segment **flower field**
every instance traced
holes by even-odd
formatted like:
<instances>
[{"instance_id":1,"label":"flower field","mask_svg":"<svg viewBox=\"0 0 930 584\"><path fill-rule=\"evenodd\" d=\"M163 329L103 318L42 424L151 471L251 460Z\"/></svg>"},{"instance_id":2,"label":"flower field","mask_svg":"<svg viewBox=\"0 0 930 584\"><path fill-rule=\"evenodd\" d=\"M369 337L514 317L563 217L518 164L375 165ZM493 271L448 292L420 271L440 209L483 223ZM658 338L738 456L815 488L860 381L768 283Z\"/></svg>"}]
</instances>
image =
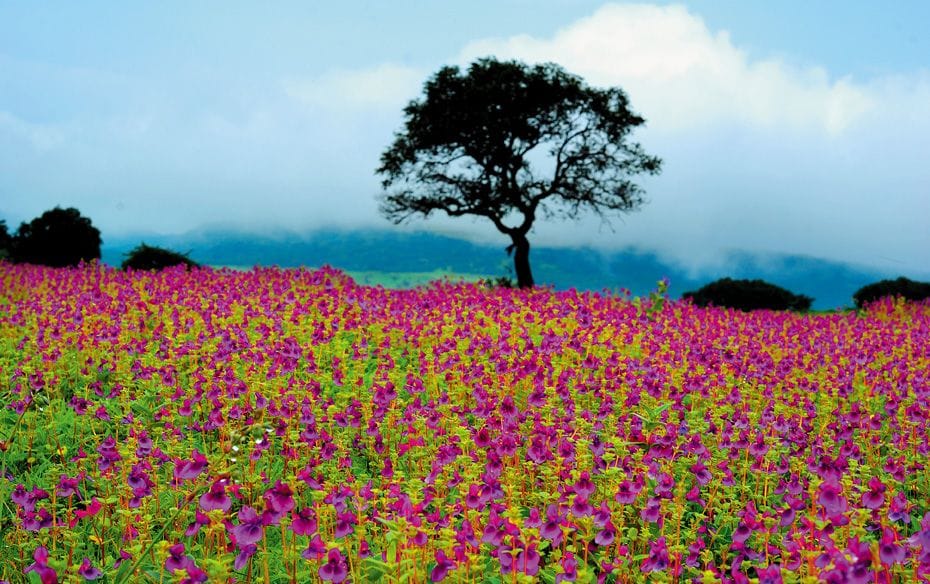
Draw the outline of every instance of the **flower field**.
<instances>
[{"instance_id":1,"label":"flower field","mask_svg":"<svg viewBox=\"0 0 930 584\"><path fill-rule=\"evenodd\" d=\"M340 272L295 270L123 272L99 266L57 270L0 263L0 465L0 580L11 582L633 582L915 582L930 579L930 441L930 305L884 302L863 313L808 315L703 309L654 297L638 300L595 293L500 290L450 282L404 291L358 286Z\"/></svg>"}]
</instances>

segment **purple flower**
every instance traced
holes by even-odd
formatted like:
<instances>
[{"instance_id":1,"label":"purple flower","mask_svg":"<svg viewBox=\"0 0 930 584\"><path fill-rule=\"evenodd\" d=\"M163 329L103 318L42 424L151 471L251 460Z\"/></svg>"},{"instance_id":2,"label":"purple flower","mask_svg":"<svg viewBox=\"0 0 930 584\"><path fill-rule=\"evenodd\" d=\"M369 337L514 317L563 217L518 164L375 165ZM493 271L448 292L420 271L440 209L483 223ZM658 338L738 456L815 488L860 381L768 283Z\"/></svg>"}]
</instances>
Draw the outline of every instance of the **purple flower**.
<instances>
[{"instance_id":1,"label":"purple flower","mask_svg":"<svg viewBox=\"0 0 930 584\"><path fill-rule=\"evenodd\" d=\"M346 579L348 571L345 559L337 548L332 548L328 553L326 562L320 566L318 573L321 579L325 581L330 581L336 584L342 582Z\"/></svg>"},{"instance_id":2,"label":"purple flower","mask_svg":"<svg viewBox=\"0 0 930 584\"><path fill-rule=\"evenodd\" d=\"M342 513L337 516L337 520L334 532L334 534L337 539L353 533L356 520L355 514L349 513Z\"/></svg>"},{"instance_id":3,"label":"purple flower","mask_svg":"<svg viewBox=\"0 0 930 584\"><path fill-rule=\"evenodd\" d=\"M560 562L563 572L556 575L555 584L559 584L563 581L574 582L577 578L577 561L572 552L567 552L563 557Z\"/></svg>"},{"instance_id":4,"label":"purple flower","mask_svg":"<svg viewBox=\"0 0 930 584\"><path fill-rule=\"evenodd\" d=\"M774 564L767 567L757 569L758 584L782 584L781 570L779 564Z\"/></svg>"},{"instance_id":5,"label":"purple flower","mask_svg":"<svg viewBox=\"0 0 930 584\"><path fill-rule=\"evenodd\" d=\"M891 521L907 523L910 521L910 517L909 513L910 505L907 500L906 496L903 491L899 491L892 500L889 507L888 517Z\"/></svg>"},{"instance_id":6,"label":"purple flower","mask_svg":"<svg viewBox=\"0 0 930 584\"><path fill-rule=\"evenodd\" d=\"M524 549L519 551L514 561L514 565L517 570L531 576L535 576L539 570L540 555L536 548L536 544L530 544Z\"/></svg>"},{"instance_id":7,"label":"purple flower","mask_svg":"<svg viewBox=\"0 0 930 584\"><path fill-rule=\"evenodd\" d=\"M641 516L643 520L652 523L659 522L661 509L658 499L651 498L648 499L645 507L641 511Z\"/></svg>"},{"instance_id":8,"label":"purple flower","mask_svg":"<svg viewBox=\"0 0 930 584\"><path fill-rule=\"evenodd\" d=\"M235 537L236 545L241 548L245 545L252 544L258 542L262 539L264 526L263 519L252 507L245 506L238 512L239 525L234 526L231 530L232 535Z\"/></svg>"},{"instance_id":9,"label":"purple flower","mask_svg":"<svg viewBox=\"0 0 930 584\"><path fill-rule=\"evenodd\" d=\"M286 513L294 508L293 490L286 484L276 480L275 486L264 494L264 500L268 503L269 507L280 513Z\"/></svg>"},{"instance_id":10,"label":"purple flower","mask_svg":"<svg viewBox=\"0 0 930 584\"><path fill-rule=\"evenodd\" d=\"M207 468L208 462L205 456L195 449L193 452L191 460L179 460L175 463L174 478L178 481L196 478Z\"/></svg>"},{"instance_id":11,"label":"purple flower","mask_svg":"<svg viewBox=\"0 0 930 584\"><path fill-rule=\"evenodd\" d=\"M24 575L34 571L40 578L41 584L57 584L58 580L57 573L54 569L48 566L48 550L43 546L38 546L34 552L34 562L24 569Z\"/></svg>"},{"instance_id":12,"label":"purple flower","mask_svg":"<svg viewBox=\"0 0 930 584\"><path fill-rule=\"evenodd\" d=\"M582 495L575 495L571 508L572 514L577 517L588 516L592 514L594 510L592 506L590 505L586 496Z\"/></svg>"},{"instance_id":13,"label":"purple flower","mask_svg":"<svg viewBox=\"0 0 930 584\"><path fill-rule=\"evenodd\" d=\"M615 541L616 531L612 524L608 523L603 529L596 534L594 539L595 543L601 546L609 546Z\"/></svg>"},{"instance_id":14,"label":"purple flower","mask_svg":"<svg viewBox=\"0 0 930 584\"><path fill-rule=\"evenodd\" d=\"M430 576L431 582L440 582L446 577L449 571L455 567L455 563L448 558L443 550L439 549L435 553L436 566L431 571Z\"/></svg>"},{"instance_id":15,"label":"purple flower","mask_svg":"<svg viewBox=\"0 0 930 584\"><path fill-rule=\"evenodd\" d=\"M326 553L327 549L325 544L322 540L319 535L315 535L309 543L307 548L301 553L301 557L308 560L317 560L323 557Z\"/></svg>"},{"instance_id":16,"label":"purple flower","mask_svg":"<svg viewBox=\"0 0 930 584\"><path fill-rule=\"evenodd\" d=\"M61 474L59 483L57 487L57 495L59 496L66 497L76 495L80 498L80 495L77 488L81 477L69 478L66 474Z\"/></svg>"},{"instance_id":17,"label":"purple flower","mask_svg":"<svg viewBox=\"0 0 930 584\"><path fill-rule=\"evenodd\" d=\"M574 484L574 491L576 494L586 498L595 492L595 486L590 479L590 475L587 471L583 471L580 476L579 480Z\"/></svg>"},{"instance_id":18,"label":"purple flower","mask_svg":"<svg viewBox=\"0 0 930 584\"><path fill-rule=\"evenodd\" d=\"M647 573L657 571L663 571L668 567L670 562L665 538L662 537L657 540L650 543L650 551L648 556L641 565L641 571Z\"/></svg>"},{"instance_id":19,"label":"purple flower","mask_svg":"<svg viewBox=\"0 0 930 584\"><path fill-rule=\"evenodd\" d=\"M39 488L35 488L27 492L22 484L18 484L11 495L11 500L22 508L27 512L34 512L36 509L36 503L41 500L49 498L49 494L45 491Z\"/></svg>"},{"instance_id":20,"label":"purple flower","mask_svg":"<svg viewBox=\"0 0 930 584\"><path fill-rule=\"evenodd\" d=\"M826 482L820 486L818 498L818 503L822 506L828 517L832 518L845 513L848 508L848 504L845 498L841 493L840 487L834 483Z\"/></svg>"},{"instance_id":21,"label":"purple flower","mask_svg":"<svg viewBox=\"0 0 930 584\"><path fill-rule=\"evenodd\" d=\"M220 510L225 512L229 510L231 506L231 500L225 491L225 486L223 481L216 481L211 485L210 490L202 495L199 500L200 507L205 511Z\"/></svg>"},{"instance_id":22,"label":"purple flower","mask_svg":"<svg viewBox=\"0 0 930 584\"><path fill-rule=\"evenodd\" d=\"M306 507L298 511L292 512L291 530L298 535L310 536L317 532L318 526L315 514L311 508Z\"/></svg>"},{"instance_id":23,"label":"purple flower","mask_svg":"<svg viewBox=\"0 0 930 584\"><path fill-rule=\"evenodd\" d=\"M702 486L708 484L712 480L712 476L710 472L704 464L699 461L690 467L691 472L694 473L696 481Z\"/></svg>"},{"instance_id":24,"label":"purple flower","mask_svg":"<svg viewBox=\"0 0 930 584\"><path fill-rule=\"evenodd\" d=\"M177 543L169 548L169 556L166 560L164 566L167 571L172 572L179 570L186 571L189 566L193 565L193 559L185 555L185 547L183 543Z\"/></svg>"},{"instance_id":25,"label":"purple flower","mask_svg":"<svg viewBox=\"0 0 930 584\"><path fill-rule=\"evenodd\" d=\"M869 480L868 484L869 490L862 495L862 506L869 509L878 509L883 505L885 498L884 493L886 489L885 485L876 477L874 477Z\"/></svg>"},{"instance_id":26,"label":"purple flower","mask_svg":"<svg viewBox=\"0 0 930 584\"><path fill-rule=\"evenodd\" d=\"M468 493L465 498L465 503L468 508L477 509L483 505L486 501L483 495L481 487L475 484L470 484Z\"/></svg>"},{"instance_id":27,"label":"purple flower","mask_svg":"<svg viewBox=\"0 0 930 584\"><path fill-rule=\"evenodd\" d=\"M641 489L642 488L627 480L623 480L618 486L618 491L615 496L616 501L622 504L630 504L634 503Z\"/></svg>"},{"instance_id":28,"label":"purple flower","mask_svg":"<svg viewBox=\"0 0 930 584\"><path fill-rule=\"evenodd\" d=\"M209 517L202 513L199 509L195 509L195 519L188 527L185 531L185 537L192 537L197 534L203 525L209 525L210 521Z\"/></svg>"},{"instance_id":29,"label":"purple flower","mask_svg":"<svg viewBox=\"0 0 930 584\"><path fill-rule=\"evenodd\" d=\"M897 543L895 535L891 529L885 528L879 546L879 555L881 560L884 564L889 565L904 563L906 556L906 552L905 548Z\"/></svg>"},{"instance_id":30,"label":"purple flower","mask_svg":"<svg viewBox=\"0 0 930 584\"><path fill-rule=\"evenodd\" d=\"M732 535L732 539L734 543L742 544L752 535L752 531L749 527L745 522L740 522L740 523Z\"/></svg>"},{"instance_id":31,"label":"purple flower","mask_svg":"<svg viewBox=\"0 0 930 584\"><path fill-rule=\"evenodd\" d=\"M248 544L241 547L239 552L234 561L234 570L243 570L248 563L249 559L253 556L257 549L256 544Z\"/></svg>"},{"instance_id":32,"label":"purple flower","mask_svg":"<svg viewBox=\"0 0 930 584\"><path fill-rule=\"evenodd\" d=\"M96 580L102 576L102 572L91 564L89 557L84 557L83 561L78 570L78 573L86 580Z\"/></svg>"}]
</instances>

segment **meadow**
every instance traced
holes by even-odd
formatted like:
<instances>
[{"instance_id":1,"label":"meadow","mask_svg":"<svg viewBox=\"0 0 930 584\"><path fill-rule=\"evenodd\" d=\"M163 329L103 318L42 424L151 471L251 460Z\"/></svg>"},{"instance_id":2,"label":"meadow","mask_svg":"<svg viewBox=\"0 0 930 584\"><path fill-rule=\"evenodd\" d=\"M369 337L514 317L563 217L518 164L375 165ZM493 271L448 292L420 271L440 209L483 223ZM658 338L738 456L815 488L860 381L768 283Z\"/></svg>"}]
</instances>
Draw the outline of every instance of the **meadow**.
<instances>
[{"instance_id":1,"label":"meadow","mask_svg":"<svg viewBox=\"0 0 930 584\"><path fill-rule=\"evenodd\" d=\"M338 271L169 269L158 273L124 272L98 265L61 270L0 263L0 580L11 582L546 582L912 582L930 579L930 470L926 467L930 405L930 305L887 300L858 313L803 314L702 309L655 294L641 299L574 291L488 289L475 283L443 282L408 290L363 286Z\"/></svg>"}]
</instances>

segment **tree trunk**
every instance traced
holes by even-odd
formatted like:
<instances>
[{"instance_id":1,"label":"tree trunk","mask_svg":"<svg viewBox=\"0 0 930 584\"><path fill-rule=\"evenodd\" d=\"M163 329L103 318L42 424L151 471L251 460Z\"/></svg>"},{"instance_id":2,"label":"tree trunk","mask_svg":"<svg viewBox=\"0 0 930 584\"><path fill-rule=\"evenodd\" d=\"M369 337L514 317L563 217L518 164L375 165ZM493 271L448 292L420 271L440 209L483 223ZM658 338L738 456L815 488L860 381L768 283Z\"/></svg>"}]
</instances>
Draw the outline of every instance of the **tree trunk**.
<instances>
[{"instance_id":1,"label":"tree trunk","mask_svg":"<svg viewBox=\"0 0 930 584\"><path fill-rule=\"evenodd\" d=\"M528 240L524 234L511 234L513 243L514 263L515 272L517 279L517 285L521 288L529 288L534 286L534 282L529 262L530 244Z\"/></svg>"}]
</instances>

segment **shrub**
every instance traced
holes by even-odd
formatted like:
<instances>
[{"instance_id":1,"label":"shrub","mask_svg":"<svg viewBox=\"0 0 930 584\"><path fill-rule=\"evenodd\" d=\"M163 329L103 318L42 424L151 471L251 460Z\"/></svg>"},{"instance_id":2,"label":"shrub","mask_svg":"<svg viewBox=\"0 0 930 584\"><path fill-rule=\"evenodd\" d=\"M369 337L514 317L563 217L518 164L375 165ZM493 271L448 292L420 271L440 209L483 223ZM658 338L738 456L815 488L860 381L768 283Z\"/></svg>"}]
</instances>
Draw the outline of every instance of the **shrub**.
<instances>
[{"instance_id":1,"label":"shrub","mask_svg":"<svg viewBox=\"0 0 930 584\"><path fill-rule=\"evenodd\" d=\"M94 227L89 219L82 216L77 209L56 207L27 223L22 223L13 239L11 258L16 262L56 267L75 266L82 261L86 262L100 258L101 239L99 230Z\"/></svg>"},{"instance_id":2,"label":"shrub","mask_svg":"<svg viewBox=\"0 0 930 584\"><path fill-rule=\"evenodd\" d=\"M0 220L0 260L7 258L10 254L10 248L11 248L13 239L9 233L5 220Z\"/></svg>"},{"instance_id":3,"label":"shrub","mask_svg":"<svg viewBox=\"0 0 930 584\"><path fill-rule=\"evenodd\" d=\"M787 310L802 311L810 309L812 298L802 295L798 295L776 285L760 280L736 280L729 278L724 278L708 284L698 290L683 294L683 298L689 299L698 306L714 306L732 308L747 311L764 309L773 310Z\"/></svg>"},{"instance_id":4,"label":"shrub","mask_svg":"<svg viewBox=\"0 0 930 584\"><path fill-rule=\"evenodd\" d=\"M143 242L127 254L121 265L122 269L147 270L160 270L174 266L183 265L189 268L200 266L185 254L154 246L149 246Z\"/></svg>"},{"instance_id":5,"label":"shrub","mask_svg":"<svg viewBox=\"0 0 930 584\"><path fill-rule=\"evenodd\" d=\"M882 280L862 287L854 293L853 298L856 308L861 308L865 305L885 297L901 297L909 301L918 301L930 298L930 283L914 281L904 277L900 277L894 280Z\"/></svg>"}]
</instances>

